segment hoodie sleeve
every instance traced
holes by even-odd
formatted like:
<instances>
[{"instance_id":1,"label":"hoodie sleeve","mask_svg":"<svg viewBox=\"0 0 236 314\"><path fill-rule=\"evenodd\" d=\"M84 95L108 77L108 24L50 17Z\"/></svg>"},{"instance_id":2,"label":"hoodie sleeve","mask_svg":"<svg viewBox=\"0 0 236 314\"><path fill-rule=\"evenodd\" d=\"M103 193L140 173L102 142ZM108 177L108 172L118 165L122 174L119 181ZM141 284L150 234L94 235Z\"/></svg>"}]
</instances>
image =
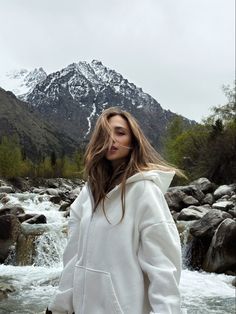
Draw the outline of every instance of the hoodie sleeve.
<instances>
[{"instance_id":1,"label":"hoodie sleeve","mask_svg":"<svg viewBox=\"0 0 236 314\"><path fill-rule=\"evenodd\" d=\"M63 256L63 265L64 267L60 278L59 285L54 295L53 299L48 308L54 314L71 314L74 312L73 307L73 284L74 268L77 261L77 251L79 236L79 229L81 217L81 205L84 201L86 194L85 186L71 206L70 217L68 223L68 241Z\"/></svg>"},{"instance_id":2,"label":"hoodie sleeve","mask_svg":"<svg viewBox=\"0 0 236 314\"><path fill-rule=\"evenodd\" d=\"M152 310L151 314L181 314L179 285L181 269L181 247L178 232L164 197L161 191L153 182L150 181L146 183L146 187L142 196L140 222L139 221L140 245L138 253L139 262L143 272L147 274L150 283L149 285L148 294L149 300Z\"/></svg>"}]
</instances>

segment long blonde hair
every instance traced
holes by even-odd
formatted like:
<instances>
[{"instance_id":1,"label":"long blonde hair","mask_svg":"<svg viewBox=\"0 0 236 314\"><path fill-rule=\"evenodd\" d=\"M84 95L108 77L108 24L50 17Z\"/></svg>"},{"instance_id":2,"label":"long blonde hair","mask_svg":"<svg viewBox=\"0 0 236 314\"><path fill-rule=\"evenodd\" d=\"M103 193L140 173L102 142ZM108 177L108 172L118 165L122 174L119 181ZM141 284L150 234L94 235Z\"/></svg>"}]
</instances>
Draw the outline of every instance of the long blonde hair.
<instances>
[{"instance_id":1,"label":"long blonde hair","mask_svg":"<svg viewBox=\"0 0 236 314\"><path fill-rule=\"evenodd\" d=\"M125 213L125 183L128 178L138 172L156 169L167 171L175 171L176 173L181 175L181 171L166 162L160 155L151 145L143 133L136 119L129 113L120 109L119 107L111 107L111 108L104 110L98 119L85 153L85 178L88 182L94 198L94 212L101 201L103 210L106 217L107 218L104 206L104 202L107 194L117 184L121 184L122 221ZM131 132L132 144L132 149L126 159L117 169L113 170L110 162L104 157L110 145L112 131L109 124L109 118L118 115L125 119L129 126Z\"/></svg>"}]
</instances>

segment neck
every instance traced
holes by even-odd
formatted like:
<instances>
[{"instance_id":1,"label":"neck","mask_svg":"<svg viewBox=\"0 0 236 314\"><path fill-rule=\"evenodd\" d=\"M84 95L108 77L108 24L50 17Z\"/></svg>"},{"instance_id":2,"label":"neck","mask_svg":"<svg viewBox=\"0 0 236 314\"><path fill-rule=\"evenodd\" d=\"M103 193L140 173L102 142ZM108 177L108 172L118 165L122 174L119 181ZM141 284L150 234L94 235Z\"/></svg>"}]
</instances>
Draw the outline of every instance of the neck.
<instances>
[{"instance_id":1,"label":"neck","mask_svg":"<svg viewBox=\"0 0 236 314\"><path fill-rule=\"evenodd\" d=\"M126 159L124 158L125 159L120 159L111 161L111 165L114 173L123 163L124 163Z\"/></svg>"}]
</instances>

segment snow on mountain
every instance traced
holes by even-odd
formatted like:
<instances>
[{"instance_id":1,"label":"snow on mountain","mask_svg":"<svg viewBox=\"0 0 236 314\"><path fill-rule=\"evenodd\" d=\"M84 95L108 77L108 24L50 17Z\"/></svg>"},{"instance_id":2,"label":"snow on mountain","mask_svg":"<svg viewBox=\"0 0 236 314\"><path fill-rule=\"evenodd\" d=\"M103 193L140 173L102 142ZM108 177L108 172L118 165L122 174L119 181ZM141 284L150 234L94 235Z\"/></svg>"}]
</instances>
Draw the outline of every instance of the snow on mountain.
<instances>
[{"instance_id":1,"label":"snow on mountain","mask_svg":"<svg viewBox=\"0 0 236 314\"><path fill-rule=\"evenodd\" d=\"M80 141L87 141L96 120L103 110L112 106L118 106L128 111L136 117L138 121L142 122L145 132L150 139L158 145L160 142L160 138L166 128L168 121L172 118L174 114L163 109L157 101L134 84L130 82L119 73L103 65L101 61L94 60L90 62L81 61L77 63L73 63L60 70L50 74L42 81L36 85L32 92L27 95L26 101L33 106L35 110L39 111L48 121L51 121L64 132L68 133L74 139Z\"/></svg>"},{"instance_id":2,"label":"snow on mountain","mask_svg":"<svg viewBox=\"0 0 236 314\"><path fill-rule=\"evenodd\" d=\"M3 89L12 91L17 96L22 99L25 99L28 93L32 92L32 91L36 85L37 84L45 79L47 76L46 72L44 71L42 67L38 68L36 68L33 70L22 69L18 70L12 70L4 74L0 75L0 85Z\"/></svg>"},{"instance_id":3,"label":"snow on mountain","mask_svg":"<svg viewBox=\"0 0 236 314\"><path fill-rule=\"evenodd\" d=\"M134 84L130 82L119 73L103 65L101 61L94 60L90 62L81 61L77 63L73 63L62 69L47 75L42 68L36 69L32 71L23 70L9 74L8 77L14 87L7 88L16 93L18 97L27 101L30 106L41 114L48 122L52 123L64 133L68 135L80 145L84 143L88 140L96 120L103 110L112 106L118 106L134 115L137 120L141 123L145 133L155 146L161 146L161 138L164 134L169 121L176 115L168 110L164 110L158 102L152 97Z\"/></svg>"}]
</instances>

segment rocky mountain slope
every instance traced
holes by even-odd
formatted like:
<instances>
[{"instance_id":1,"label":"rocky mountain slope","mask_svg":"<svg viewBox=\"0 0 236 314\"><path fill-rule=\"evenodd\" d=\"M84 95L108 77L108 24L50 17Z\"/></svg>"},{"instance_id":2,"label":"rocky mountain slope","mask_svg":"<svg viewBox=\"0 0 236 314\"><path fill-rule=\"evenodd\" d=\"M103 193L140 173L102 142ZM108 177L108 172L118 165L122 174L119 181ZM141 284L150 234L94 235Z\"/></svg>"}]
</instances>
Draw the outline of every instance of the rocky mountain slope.
<instances>
[{"instance_id":1,"label":"rocky mountain slope","mask_svg":"<svg viewBox=\"0 0 236 314\"><path fill-rule=\"evenodd\" d=\"M94 60L90 63L84 62L74 63L59 71L52 73L46 77L46 79L37 84L31 93L27 94L25 100L28 102L48 120L51 121L64 132L80 143L87 142L91 131L97 118L104 109L113 106L119 106L133 114L140 123L145 133L156 147L161 147L161 137L164 135L168 122L176 115L168 110L164 110L156 100L126 79L120 74L115 71L108 68L99 61ZM193 123L186 119L186 124Z\"/></svg>"},{"instance_id":2,"label":"rocky mountain slope","mask_svg":"<svg viewBox=\"0 0 236 314\"><path fill-rule=\"evenodd\" d=\"M105 66L99 61L94 60L90 63L86 62L73 63L59 71L47 75L45 71L41 68L32 71L22 70L8 75L9 82L0 78L0 85L4 86L8 89L15 92L19 99L24 100L24 102L20 102L8 93L4 97L8 96L7 101L13 102L17 110L12 107L4 104L5 123L1 114L2 127L0 125L0 131L4 133L10 133L19 128L19 121L22 121L21 128L25 129L23 137L22 132L18 132L22 138L24 144L30 142L32 143L28 147L32 148L34 139L30 136L36 133L34 137L36 141L36 147L42 147L43 151L50 150L52 146L56 147L56 152L60 148L62 142L65 151L74 147L74 142L77 146L85 146L88 140L96 120L103 110L112 106L118 106L134 115L139 122L146 135L155 147L161 149L161 139L165 134L167 125L176 114L168 110L164 110L158 102L152 97L131 83L120 74L113 70ZM42 126L42 133L35 123L31 123L31 118L25 116L27 110L27 115L36 114L40 116L40 120L43 124L43 119L52 130L50 135L54 139L46 140L50 131L45 138L44 131L46 127ZM195 122L185 119L186 126ZM3 107L4 102L2 97L1 107ZM59 139L56 134L61 134ZM39 146L39 138L42 139ZM53 146L52 143L58 143ZM15 118L11 118L13 114Z\"/></svg>"},{"instance_id":3,"label":"rocky mountain slope","mask_svg":"<svg viewBox=\"0 0 236 314\"><path fill-rule=\"evenodd\" d=\"M43 155L48 154L53 151L60 153L67 150L69 152L74 151L76 146L74 141L59 130L45 121L40 115L35 113L28 104L21 101L12 93L8 91L8 92L0 88L0 137L5 136L17 135L24 150L27 156L33 159Z\"/></svg>"}]
</instances>

